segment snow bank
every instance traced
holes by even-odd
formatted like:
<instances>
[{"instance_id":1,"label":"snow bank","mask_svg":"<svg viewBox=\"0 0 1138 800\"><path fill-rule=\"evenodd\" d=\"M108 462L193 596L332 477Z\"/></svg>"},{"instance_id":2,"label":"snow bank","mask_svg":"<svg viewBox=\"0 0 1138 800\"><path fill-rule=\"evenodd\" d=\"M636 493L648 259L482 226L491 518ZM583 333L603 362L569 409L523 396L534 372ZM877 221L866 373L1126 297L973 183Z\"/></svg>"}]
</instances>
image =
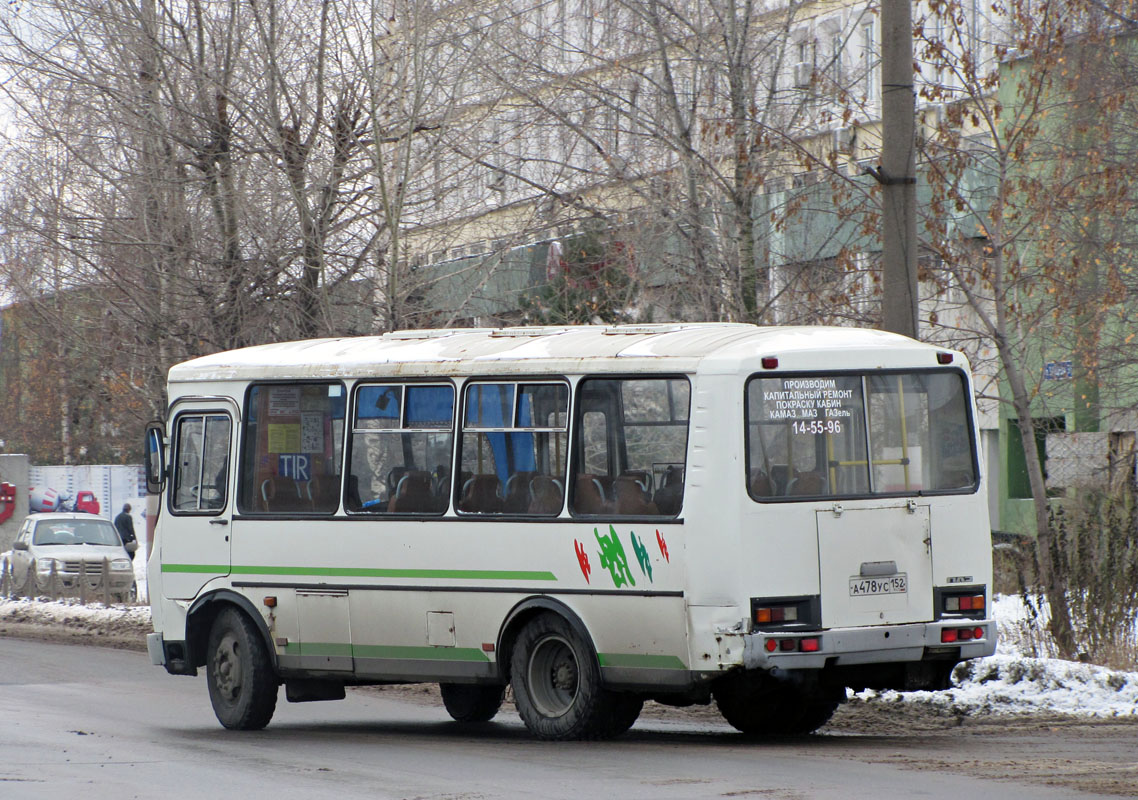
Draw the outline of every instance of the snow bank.
<instances>
[{"instance_id":1,"label":"snow bank","mask_svg":"<svg viewBox=\"0 0 1138 800\"><path fill-rule=\"evenodd\" d=\"M940 692L863 691L852 696L867 702L900 702L923 703L953 714L988 715L1035 713L1043 712L1103 718L1138 716L1138 673L1118 671L1092 665L1053 659L1041 659L1002 654L959 664L953 675L953 688Z\"/></svg>"}]
</instances>

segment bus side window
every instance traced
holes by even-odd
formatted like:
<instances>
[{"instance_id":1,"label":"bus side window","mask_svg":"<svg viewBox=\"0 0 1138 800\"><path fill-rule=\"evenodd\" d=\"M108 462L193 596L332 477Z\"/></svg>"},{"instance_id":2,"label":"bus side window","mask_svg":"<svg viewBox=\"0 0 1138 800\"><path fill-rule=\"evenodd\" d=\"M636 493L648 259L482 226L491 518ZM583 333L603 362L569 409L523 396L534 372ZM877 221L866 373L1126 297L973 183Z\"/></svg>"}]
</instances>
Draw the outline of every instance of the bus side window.
<instances>
[{"instance_id":1,"label":"bus side window","mask_svg":"<svg viewBox=\"0 0 1138 800\"><path fill-rule=\"evenodd\" d=\"M461 512L477 514L556 515L561 511L568 444L568 386L562 382L528 383L498 382L470 382L465 392L459 473L464 477L457 486L456 508Z\"/></svg>"},{"instance_id":2,"label":"bus side window","mask_svg":"<svg viewBox=\"0 0 1138 800\"><path fill-rule=\"evenodd\" d=\"M343 444L345 393L341 383L256 384L250 387L246 398L245 421L238 496L240 511L250 513L334 513L339 505L340 466Z\"/></svg>"},{"instance_id":3,"label":"bus side window","mask_svg":"<svg viewBox=\"0 0 1138 800\"><path fill-rule=\"evenodd\" d=\"M351 512L406 514L443 514L448 507L448 472L454 433L454 388L448 384L364 384L357 388L354 408L346 508Z\"/></svg>"},{"instance_id":4,"label":"bus side window","mask_svg":"<svg viewBox=\"0 0 1138 800\"><path fill-rule=\"evenodd\" d=\"M575 471L571 483L570 507L574 514L613 516L676 516L682 505L690 395L690 386L686 380L677 378L648 378L644 379L585 379L580 385L578 402L580 410L575 445Z\"/></svg>"}]
</instances>

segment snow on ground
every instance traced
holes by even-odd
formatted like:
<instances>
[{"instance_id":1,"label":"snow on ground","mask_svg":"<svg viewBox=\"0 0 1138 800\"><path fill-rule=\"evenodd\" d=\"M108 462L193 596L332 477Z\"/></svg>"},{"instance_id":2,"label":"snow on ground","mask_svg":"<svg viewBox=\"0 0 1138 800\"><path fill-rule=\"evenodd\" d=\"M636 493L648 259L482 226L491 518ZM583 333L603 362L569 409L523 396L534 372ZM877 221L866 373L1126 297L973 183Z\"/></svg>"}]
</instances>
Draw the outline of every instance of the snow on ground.
<instances>
[{"instance_id":1,"label":"snow on ground","mask_svg":"<svg viewBox=\"0 0 1138 800\"><path fill-rule=\"evenodd\" d=\"M863 691L853 696L862 701L876 703L918 703L938 707L952 714L991 715L1026 713L1052 713L1103 718L1138 717L1138 672L1127 672L1051 658L1034 658L1023 654L1031 651L1031 636L1024 633L1027 616L1019 597L997 597L993 610L1002 632L997 655L960 664L954 672L954 687L942 692ZM85 627L135 625L149 627L150 614L148 606L100 605L81 606L77 601L48 602L0 599L0 623L6 620L59 625L82 623Z\"/></svg>"}]
</instances>

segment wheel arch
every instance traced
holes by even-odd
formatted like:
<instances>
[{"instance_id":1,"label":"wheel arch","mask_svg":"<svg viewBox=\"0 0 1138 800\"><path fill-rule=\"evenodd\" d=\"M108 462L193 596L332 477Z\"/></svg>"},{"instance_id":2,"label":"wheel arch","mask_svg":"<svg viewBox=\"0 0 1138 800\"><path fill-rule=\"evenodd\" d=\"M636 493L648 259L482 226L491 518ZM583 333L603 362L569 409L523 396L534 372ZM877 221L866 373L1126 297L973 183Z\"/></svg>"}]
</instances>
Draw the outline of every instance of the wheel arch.
<instances>
[{"instance_id":1,"label":"wheel arch","mask_svg":"<svg viewBox=\"0 0 1138 800\"><path fill-rule=\"evenodd\" d=\"M574 610L560 600L546 596L535 596L523 600L513 607L501 626L496 647L500 678L508 682L510 678L510 667L513 649L519 634L528 622L542 613L552 613L563 618L567 622L589 647L593 658L599 667L599 661L594 641L582 619Z\"/></svg>"},{"instance_id":2,"label":"wheel arch","mask_svg":"<svg viewBox=\"0 0 1138 800\"><path fill-rule=\"evenodd\" d=\"M191 606L187 614L186 629L186 642L190 663L199 668L206 664L209 636L214 620L226 608L235 607L242 611L253 623L261 636L272 662L274 669L278 668L277 655L268 626L264 618L248 598L230 589L221 589L197 598Z\"/></svg>"}]
</instances>

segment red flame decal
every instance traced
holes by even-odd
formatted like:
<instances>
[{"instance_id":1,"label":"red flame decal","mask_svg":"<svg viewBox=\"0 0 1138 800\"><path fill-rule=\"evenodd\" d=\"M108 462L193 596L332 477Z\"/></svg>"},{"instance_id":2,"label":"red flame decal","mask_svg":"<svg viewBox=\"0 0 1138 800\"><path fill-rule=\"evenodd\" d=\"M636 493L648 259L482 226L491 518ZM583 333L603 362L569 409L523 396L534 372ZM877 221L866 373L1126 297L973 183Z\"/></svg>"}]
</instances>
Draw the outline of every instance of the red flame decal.
<instances>
[{"instance_id":1,"label":"red flame decal","mask_svg":"<svg viewBox=\"0 0 1138 800\"><path fill-rule=\"evenodd\" d=\"M589 583L589 577L591 570L588 556L582 544L575 539L574 541L577 558L583 575L587 583Z\"/></svg>"}]
</instances>

